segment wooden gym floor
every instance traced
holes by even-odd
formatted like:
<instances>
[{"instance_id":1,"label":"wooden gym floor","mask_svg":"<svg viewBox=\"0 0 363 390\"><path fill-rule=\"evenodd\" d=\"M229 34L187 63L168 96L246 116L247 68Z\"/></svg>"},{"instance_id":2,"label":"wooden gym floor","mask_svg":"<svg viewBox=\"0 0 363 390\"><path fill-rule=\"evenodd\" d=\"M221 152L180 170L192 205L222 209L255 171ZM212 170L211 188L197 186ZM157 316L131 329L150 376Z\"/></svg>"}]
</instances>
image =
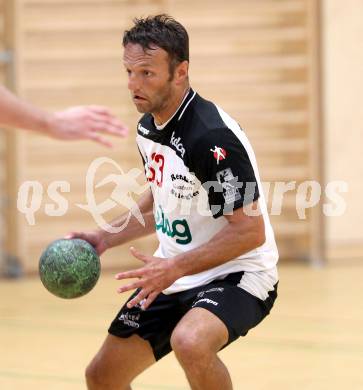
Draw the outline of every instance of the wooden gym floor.
<instances>
[{"instance_id":1,"label":"wooden gym floor","mask_svg":"<svg viewBox=\"0 0 363 390\"><path fill-rule=\"evenodd\" d=\"M337 389L363 390L363 261L361 265L343 265L320 269L314 269L303 266L280 266L279 298L271 315L245 338L241 338L221 353L221 357L230 369L235 390L333 390ZM103 341L108 325L126 296L120 296L115 293L118 282L106 273L92 292L81 299L66 301L53 297L42 286L37 278L14 281L0 281L0 390L76 390L85 389L83 374L85 366ZM189 389L183 373L174 356L171 354L135 380L133 390L178 390Z\"/></svg>"}]
</instances>

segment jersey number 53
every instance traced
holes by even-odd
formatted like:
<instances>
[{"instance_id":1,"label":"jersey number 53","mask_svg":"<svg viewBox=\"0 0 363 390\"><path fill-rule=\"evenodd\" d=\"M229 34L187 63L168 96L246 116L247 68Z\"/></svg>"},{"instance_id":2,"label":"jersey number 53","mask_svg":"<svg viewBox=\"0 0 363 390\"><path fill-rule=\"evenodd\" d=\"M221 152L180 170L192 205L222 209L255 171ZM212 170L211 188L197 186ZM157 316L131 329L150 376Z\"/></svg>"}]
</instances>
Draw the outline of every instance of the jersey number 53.
<instances>
[{"instance_id":1,"label":"jersey number 53","mask_svg":"<svg viewBox=\"0 0 363 390\"><path fill-rule=\"evenodd\" d=\"M149 182L155 182L160 188L162 185L163 181L164 157L164 156L160 154L152 153L150 160L147 161L146 166L146 177Z\"/></svg>"}]
</instances>

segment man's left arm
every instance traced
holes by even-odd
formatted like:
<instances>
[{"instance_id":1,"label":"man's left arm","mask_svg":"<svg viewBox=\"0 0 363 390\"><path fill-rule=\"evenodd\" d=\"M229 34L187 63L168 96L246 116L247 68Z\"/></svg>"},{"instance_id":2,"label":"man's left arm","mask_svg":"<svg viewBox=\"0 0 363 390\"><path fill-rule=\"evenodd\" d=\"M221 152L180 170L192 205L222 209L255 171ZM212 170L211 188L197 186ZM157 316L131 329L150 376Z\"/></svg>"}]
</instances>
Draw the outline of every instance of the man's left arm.
<instances>
[{"instance_id":1,"label":"man's left arm","mask_svg":"<svg viewBox=\"0 0 363 390\"><path fill-rule=\"evenodd\" d=\"M178 279L184 276L198 273L216 267L229 261L262 245L265 241L265 230L263 216L259 213L250 213L251 208L251 204L237 209L230 215L224 215L229 223L206 243L192 250L183 253L168 259L163 259L152 256L144 255L133 248L129 248L134 256L145 263L144 267L131 271L122 272L116 275L116 279L138 278L138 280L125 285L117 289L120 293L138 288L140 288L139 294L127 304L130 308L144 300L141 305L145 310L160 293ZM252 210L258 210L258 200L252 204Z\"/></svg>"},{"instance_id":2,"label":"man's left arm","mask_svg":"<svg viewBox=\"0 0 363 390\"><path fill-rule=\"evenodd\" d=\"M229 223L206 243L191 251L180 254L171 260L173 267L179 269L179 273L183 276L194 274L216 267L222 264L254 249L262 245L265 241L265 232L264 221L262 215L253 216L247 215L251 213L246 212L246 208L241 207L233 211L233 215L224 215ZM258 201L253 203L253 209L257 209L258 205ZM250 210L251 205L248 205L248 210Z\"/></svg>"}]
</instances>

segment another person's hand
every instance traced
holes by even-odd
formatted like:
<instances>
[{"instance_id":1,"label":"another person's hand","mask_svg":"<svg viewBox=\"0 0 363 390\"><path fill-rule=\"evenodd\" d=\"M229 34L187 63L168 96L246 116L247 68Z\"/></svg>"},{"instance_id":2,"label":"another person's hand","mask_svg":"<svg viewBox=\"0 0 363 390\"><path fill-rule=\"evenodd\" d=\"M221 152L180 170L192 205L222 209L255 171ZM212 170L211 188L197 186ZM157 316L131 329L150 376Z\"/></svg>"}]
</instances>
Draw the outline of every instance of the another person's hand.
<instances>
[{"instance_id":1,"label":"another person's hand","mask_svg":"<svg viewBox=\"0 0 363 390\"><path fill-rule=\"evenodd\" d=\"M130 308L140 303L142 309L145 311L159 294L182 275L178 275L178 270L170 259L164 259L152 256L142 254L131 246L130 250L133 256L145 263L143 267L138 269L119 273L114 277L119 280L133 278L138 278L138 280L130 283L118 288L118 292L120 293L139 288L140 290L136 297L129 301L127 305Z\"/></svg>"},{"instance_id":2,"label":"another person's hand","mask_svg":"<svg viewBox=\"0 0 363 390\"><path fill-rule=\"evenodd\" d=\"M71 107L63 111L57 112L52 115L49 120L49 135L55 138L66 140L89 139L108 147L112 147L112 143L100 134L107 134L124 137L128 134L128 128L117 119L106 107L93 105L91 106L81 106Z\"/></svg>"},{"instance_id":3,"label":"another person's hand","mask_svg":"<svg viewBox=\"0 0 363 390\"><path fill-rule=\"evenodd\" d=\"M100 255L105 252L108 247L105 241L101 230L94 230L96 231L84 232L71 232L67 234L64 238L67 239L73 239L77 238L85 240L93 246L98 254L99 255Z\"/></svg>"}]
</instances>

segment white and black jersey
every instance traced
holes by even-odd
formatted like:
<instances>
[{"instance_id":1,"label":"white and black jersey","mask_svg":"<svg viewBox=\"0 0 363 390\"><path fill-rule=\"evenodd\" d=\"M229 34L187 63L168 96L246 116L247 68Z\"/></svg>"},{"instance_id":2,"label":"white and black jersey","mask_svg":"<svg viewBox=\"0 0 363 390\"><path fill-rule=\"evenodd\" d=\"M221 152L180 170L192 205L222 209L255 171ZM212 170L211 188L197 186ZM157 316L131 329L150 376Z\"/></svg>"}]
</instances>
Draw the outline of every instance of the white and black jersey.
<instances>
[{"instance_id":1,"label":"white and black jersey","mask_svg":"<svg viewBox=\"0 0 363 390\"><path fill-rule=\"evenodd\" d=\"M244 271L239 286L263 301L273 289L278 279L276 268L278 253L265 202L254 152L245 134L236 121L214 104L204 99L190 89L174 116L161 127L157 127L151 114L145 114L138 123L137 143L144 162L146 177L150 184L154 199L154 211L157 234L160 244L154 256L168 258L193 249L207 242L229 222L223 216L242 206L246 206L257 200L264 219L266 240L263 245L230 261L200 273L182 277L163 292L169 294L189 289L206 284L215 279L223 279L228 274Z\"/></svg>"}]
</instances>

